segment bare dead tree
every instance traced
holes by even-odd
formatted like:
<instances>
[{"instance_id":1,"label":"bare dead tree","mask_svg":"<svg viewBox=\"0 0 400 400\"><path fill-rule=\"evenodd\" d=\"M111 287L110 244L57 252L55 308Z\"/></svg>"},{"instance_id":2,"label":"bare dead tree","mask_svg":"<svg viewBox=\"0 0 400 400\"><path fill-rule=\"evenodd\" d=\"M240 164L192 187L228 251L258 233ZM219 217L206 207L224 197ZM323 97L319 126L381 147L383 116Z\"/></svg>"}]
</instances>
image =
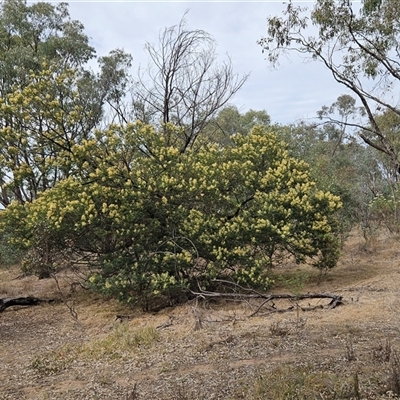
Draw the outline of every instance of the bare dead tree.
<instances>
[{"instance_id":1,"label":"bare dead tree","mask_svg":"<svg viewBox=\"0 0 400 400\"><path fill-rule=\"evenodd\" d=\"M211 35L202 30L191 30L186 27L185 14L178 25L164 29L160 34L158 44L147 43L145 47L151 60L146 70L139 70L138 81L133 92L134 104L137 118L147 122L160 123L164 128L166 145L174 144L179 138L169 136L166 124L173 123L178 126L182 127L182 139L181 151L184 152L193 146L201 132L222 107L227 104L234 95L243 85L249 76L240 77L234 73L229 57L221 63L217 62L216 44Z\"/></svg>"}]
</instances>

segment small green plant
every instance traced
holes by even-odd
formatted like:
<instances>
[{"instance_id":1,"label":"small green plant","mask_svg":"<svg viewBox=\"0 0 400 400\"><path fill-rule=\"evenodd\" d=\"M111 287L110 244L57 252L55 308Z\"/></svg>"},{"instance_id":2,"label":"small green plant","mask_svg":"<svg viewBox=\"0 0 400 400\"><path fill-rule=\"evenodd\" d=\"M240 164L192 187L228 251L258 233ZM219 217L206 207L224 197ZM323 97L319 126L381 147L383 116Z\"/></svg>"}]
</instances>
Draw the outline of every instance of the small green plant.
<instances>
[{"instance_id":1,"label":"small green plant","mask_svg":"<svg viewBox=\"0 0 400 400\"><path fill-rule=\"evenodd\" d=\"M372 253L376 252L379 239L379 235L381 227L379 222L373 221L369 221L367 225L361 224L361 228L362 232L365 242L363 246L361 246L361 249L368 252Z\"/></svg>"},{"instance_id":2,"label":"small green plant","mask_svg":"<svg viewBox=\"0 0 400 400\"><path fill-rule=\"evenodd\" d=\"M68 368L68 367L76 357L78 349L70 346L65 346L57 350L39 355L34 358L30 364L30 368L38 373L38 374L46 376L56 374Z\"/></svg>"},{"instance_id":3,"label":"small green plant","mask_svg":"<svg viewBox=\"0 0 400 400\"><path fill-rule=\"evenodd\" d=\"M126 353L132 352L142 347L150 347L159 339L159 333L153 326L149 326L138 328L132 332L127 324L120 324L115 326L113 330L106 338L96 341L92 344L84 349L85 354L92 358L100 358L106 356L113 358L121 358Z\"/></svg>"},{"instance_id":4,"label":"small green plant","mask_svg":"<svg viewBox=\"0 0 400 400\"><path fill-rule=\"evenodd\" d=\"M358 381L356 387L354 377L343 378L331 373L322 371L314 370L309 366L296 366L284 365L278 367L269 373L261 376L256 380L253 389L252 398L258 400L272 399L277 400L287 400L291 399L304 400L324 399L328 400L351 399L349 398L358 399L359 393Z\"/></svg>"},{"instance_id":5,"label":"small green plant","mask_svg":"<svg viewBox=\"0 0 400 400\"><path fill-rule=\"evenodd\" d=\"M148 347L152 346L159 338L159 334L157 330L152 326L147 326L149 327L145 327L137 329L133 334L133 342L134 346L139 347L143 346Z\"/></svg>"},{"instance_id":6,"label":"small green plant","mask_svg":"<svg viewBox=\"0 0 400 400\"><path fill-rule=\"evenodd\" d=\"M389 230L392 234L396 234L400 233L400 186L397 184L389 186L390 192L385 195L381 194L377 195L370 204L371 211L375 216L377 220Z\"/></svg>"}]
</instances>

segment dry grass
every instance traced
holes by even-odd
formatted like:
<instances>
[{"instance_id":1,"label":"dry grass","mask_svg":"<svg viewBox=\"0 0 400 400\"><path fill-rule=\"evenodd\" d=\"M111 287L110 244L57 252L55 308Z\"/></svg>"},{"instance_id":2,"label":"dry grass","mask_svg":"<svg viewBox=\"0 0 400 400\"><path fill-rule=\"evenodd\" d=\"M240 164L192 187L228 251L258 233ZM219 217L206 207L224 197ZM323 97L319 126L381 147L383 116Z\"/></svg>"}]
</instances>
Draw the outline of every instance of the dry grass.
<instances>
[{"instance_id":1,"label":"dry grass","mask_svg":"<svg viewBox=\"0 0 400 400\"><path fill-rule=\"evenodd\" d=\"M0 315L0 373L2 377L0 399L177 399L381 399L396 398L391 392L400 392L400 268L400 245L394 239L383 236L374 244L376 252L366 251L359 235L355 233L349 239L338 267L322 279L318 272L305 268L275 271L280 277L274 292L329 292L343 295L345 304L333 310L321 309L305 313L297 311L291 313L249 316L252 309L250 304L224 303L189 304L151 314L126 308L83 291L71 292L70 277L61 275L59 280L68 309L62 302L27 308L9 308ZM54 280L38 280L32 277L17 278L18 269L0 269L0 297L24 296L61 297ZM134 317L121 322L115 319L122 313ZM71 307L79 318L72 318Z\"/></svg>"}]
</instances>

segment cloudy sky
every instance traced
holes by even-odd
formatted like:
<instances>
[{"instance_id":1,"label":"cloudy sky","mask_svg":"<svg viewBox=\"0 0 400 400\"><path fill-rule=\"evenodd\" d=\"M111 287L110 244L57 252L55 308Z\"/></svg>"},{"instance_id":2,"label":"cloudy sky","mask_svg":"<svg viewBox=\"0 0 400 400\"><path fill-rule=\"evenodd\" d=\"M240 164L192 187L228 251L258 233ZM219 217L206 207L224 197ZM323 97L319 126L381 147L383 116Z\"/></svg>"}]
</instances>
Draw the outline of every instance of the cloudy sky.
<instances>
[{"instance_id":1,"label":"cloudy sky","mask_svg":"<svg viewBox=\"0 0 400 400\"><path fill-rule=\"evenodd\" d=\"M331 105L339 95L345 93L345 89L336 83L322 65L316 62L308 63L293 54L289 60L282 59L281 67L277 70L271 70L257 42L266 33L266 17L279 14L285 7L282 2L266 1L110 1L69 1L71 18L80 20L84 24L86 33L91 37L91 44L96 48L97 54L101 56L116 48L122 48L133 56L133 74L140 65L147 66L147 57L143 47L146 42L156 43L161 29L178 24L184 13L188 10L186 18L188 27L192 29L202 29L211 34L217 42L219 55L223 57L229 53L235 72L241 75L250 73L250 78L232 102L243 112L251 108L258 110L265 109L271 117L273 122L288 123L301 119L314 117L316 112L323 105ZM312 2L296 4L311 7Z\"/></svg>"}]
</instances>

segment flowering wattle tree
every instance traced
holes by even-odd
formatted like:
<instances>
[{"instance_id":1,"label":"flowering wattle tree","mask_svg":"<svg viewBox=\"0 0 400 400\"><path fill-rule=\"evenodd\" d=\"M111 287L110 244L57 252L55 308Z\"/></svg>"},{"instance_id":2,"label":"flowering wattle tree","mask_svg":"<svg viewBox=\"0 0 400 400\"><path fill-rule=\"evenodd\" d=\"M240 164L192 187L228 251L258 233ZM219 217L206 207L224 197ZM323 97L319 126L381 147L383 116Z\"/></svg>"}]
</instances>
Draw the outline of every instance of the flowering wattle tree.
<instances>
[{"instance_id":1,"label":"flowering wattle tree","mask_svg":"<svg viewBox=\"0 0 400 400\"><path fill-rule=\"evenodd\" d=\"M215 145L205 145L199 149L182 153L179 146L167 146L162 134L149 125L138 123L124 126L111 126L105 131L98 131L94 137L72 147L75 172L42 194L33 202L25 205L14 203L2 213L0 221L3 227L14 225L16 234L11 238L11 242L37 252L32 262L46 262L50 269L58 253L68 254L72 262L80 253L89 259L88 283L94 288L128 302L140 302L146 309L153 298L178 299L197 287L210 288L215 278L229 279L242 284L265 289L272 284L267 274L271 268L289 258L299 263L308 262L319 268L332 268L337 262L339 244L335 230L335 213L341 206L339 198L316 188L310 177L307 164L289 156L285 144L261 127L254 128L247 136L235 136L233 146L222 148ZM167 135L181 135L180 128L169 125Z\"/></svg>"}]
</instances>

